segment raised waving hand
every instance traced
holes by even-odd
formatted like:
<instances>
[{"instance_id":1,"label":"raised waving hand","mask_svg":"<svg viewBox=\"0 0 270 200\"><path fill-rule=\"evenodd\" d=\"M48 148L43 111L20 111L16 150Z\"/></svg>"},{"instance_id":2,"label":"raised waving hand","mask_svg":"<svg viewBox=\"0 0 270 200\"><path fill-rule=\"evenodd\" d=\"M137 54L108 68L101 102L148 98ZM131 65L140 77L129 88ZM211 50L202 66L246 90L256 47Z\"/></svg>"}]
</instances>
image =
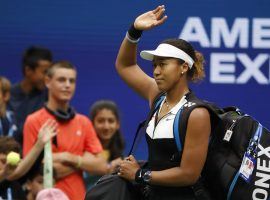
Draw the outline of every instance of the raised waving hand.
<instances>
[{"instance_id":1,"label":"raised waving hand","mask_svg":"<svg viewBox=\"0 0 270 200\"><path fill-rule=\"evenodd\" d=\"M134 27L139 30L148 30L156 26L163 24L167 18L167 17L168 16L164 15L165 11L165 7L166 6L163 5L159 6L155 9L147 12L137 17L134 23Z\"/></svg>"}]
</instances>

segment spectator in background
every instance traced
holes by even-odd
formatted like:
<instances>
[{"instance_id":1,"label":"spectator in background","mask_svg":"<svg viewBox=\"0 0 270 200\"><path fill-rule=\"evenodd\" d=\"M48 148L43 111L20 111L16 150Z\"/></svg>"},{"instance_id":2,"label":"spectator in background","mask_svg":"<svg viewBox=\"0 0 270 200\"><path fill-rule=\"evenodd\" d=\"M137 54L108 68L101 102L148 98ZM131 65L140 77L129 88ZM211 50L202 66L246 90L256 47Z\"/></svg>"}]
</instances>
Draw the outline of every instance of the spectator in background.
<instances>
[{"instance_id":1,"label":"spectator in background","mask_svg":"<svg viewBox=\"0 0 270 200\"><path fill-rule=\"evenodd\" d=\"M91 106L90 113L90 118L92 121L97 135L101 142L103 149L102 155L106 161L111 164L114 170L121 161L123 156L124 146L124 142L122 134L120 130L120 120L119 111L116 104L112 101L106 100L101 100L96 102ZM97 176L87 176L86 174L85 179L88 189L101 177Z\"/></svg>"},{"instance_id":2,"label":"spectator in background","mask_svg":"<svg viewBox=\"0 0 270 200\"><path fill-rule=\"evenodd\" d=\"M100 100L102 101L98 101L93 104L90 110L90 118L92 121L96 132L98 137L100 140L104 150L103 151L104 158L108 161L113 161L114 159L121 158L123 155L124 146L124 142L122 134L120 130L120 122L119 111L116 104L112 101L106 100Z\"/></svg>"},{"instance_id":3,"label":"spectator in background","mask_svg":"<svg viewBox=\"0 0 270 200\"><path fill-rule=\"evenodd\" d=\"M21 150L20 145L16 142L14 138L4 136L0 137L0 197L4 199L8 198L21 199L25 199L25 195L20 185L21 185L17 180L26 174L30 169L42 151L46 142L56 135L57 125L54 121L49 119L44 124L39 130L38 137L29 154L16 165L14 166L7 163L6 158L8 154L12 151L20 154ZM27 174L31 176L36 172Z\"/></svg>"},{"instance_id":4,"label":"spectator in background","mask_svg":"<svg viewBox=\"0 0 270 200\"><path fill-rule=\"evenodd\" d=\"M38 131L47 119L52 119L57 121L58 125L58 132L55 142L54 140L52 145L53 157L53 166L56 173L56 182L55 186L65 192L71 200L76 200L83 199L85 195L85 187L82 176L82 171L86 171L95 174L103 174L107 173L109 169L105 161L100 154L103 150L92 124L88 118L80 114L75 113L74 109L69 104L74 94L75 90L77 73L75 68L71 63L64 61L53 64L52 66L47 72L45 80L48 91L48 103L43 108L28 116L24 128L23 153L25 157L32 148L36 140Z\"/></svg>"},{"instance_id":5,"label":"spectator in background","mask_svg":"<svg viewBox=\"0 0 270 200\"><path fill-rule=\"evenodd\" d=\"M43 167L41 164L41 167L33 172L28 174L27 179L25 185L26 192L26 196L27 200L35 200L38 193L40 191L43 189Z\"/></svg>"},{"instance_id":6,"label":"spectator in background","mask_svg":"<svg viewBox=\"0 0 270 200\"><path fill-rule=\"evenodd\" d=\"M17 131L17 127L15 122L14 115L12 111L7 109L7 104L10 98L10 92L11 84L9 80L4 77L0 76L0 136L8 136L13 137L15 136Z\"/></svg>"},{"instance_id":7,"label":"spectator in background","mask_svg":"<svg viewBox=\"0 0 270 200\"><path fill-rule=\"evenodd\" d=\"M22 61L22 71L24 77L22 81L14 85L11 90L10 107L15 113L16 120L18 125L18 137L16 138L22 145L22 132L24 123L27 116L28 115L41 108L44 104L47 99L47 91L45 90L44 77L46 70L51 66L52 62L52 55L51 51L45 48L37 47L29 47L24 53Z\"/></svg>"},{"instance_id":8,"label":"spectator in background","mask_svg":"<svg viewBox=\"0 0 270 200\"><path fill-rule=\"evenodd\" d=\"M17 181L9 181L5 179L6 177L7 172L6 163L6 157L8 153L12 151L18 153L20 153L21 147L20 149L20 145L16 142L14 138L10 137L9 137L4 136L0 137L0 199L7 199L11 198L15 199L26 200L25 195L19 182Z\"/></svg>"}]
</instances>

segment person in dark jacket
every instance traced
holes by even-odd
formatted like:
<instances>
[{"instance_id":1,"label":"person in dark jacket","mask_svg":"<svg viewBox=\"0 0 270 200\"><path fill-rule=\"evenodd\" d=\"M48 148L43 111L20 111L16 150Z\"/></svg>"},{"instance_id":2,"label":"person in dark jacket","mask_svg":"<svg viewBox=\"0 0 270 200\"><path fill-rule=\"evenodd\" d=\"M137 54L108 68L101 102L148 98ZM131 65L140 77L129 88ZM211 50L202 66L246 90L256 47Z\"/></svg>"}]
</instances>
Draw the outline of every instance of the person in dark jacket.
<instances>
[{"instance_id":1,"label":"person in dark jacket","mask_svg":"<svg viewBox=\"0 0 270 200\"><path fill-rule=\"evenodd\" d=\"M28 115L41 108L47 100L48 95L45 86L45 74L47 70L52 64L52 54L50 50L46 48L36 46L32 46L25 50L22 60L22 71L24 76L23 80L18 83L14 84L11 89L11 97L9 103L9 107L14 111L16 122L18 127L18 131L15 138L22 146L23 135L22 135L24 123Z\"/></svg>"}]
</instances>

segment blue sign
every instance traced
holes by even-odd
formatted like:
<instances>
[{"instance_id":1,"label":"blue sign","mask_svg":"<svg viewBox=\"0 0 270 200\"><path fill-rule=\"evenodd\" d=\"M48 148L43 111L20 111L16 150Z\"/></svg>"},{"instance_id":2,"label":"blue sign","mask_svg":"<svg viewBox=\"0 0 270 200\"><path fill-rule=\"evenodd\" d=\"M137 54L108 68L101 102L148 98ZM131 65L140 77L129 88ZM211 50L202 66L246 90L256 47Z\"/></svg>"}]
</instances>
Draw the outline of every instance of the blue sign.
<instances>
[{"instance_id":1,"label":"blue sign","mask_svg":"<svg viewBox=\"0 0 270 200\"><path fill-rule=\"evenodd\" d=\"M198 96L223 106L236 105L245 112L255 117L266 127L270 128L270 105L269 101L270 97L269 87L270 79L270 17L269 13L270 1L266 0L255 1L247 0L228 0L160 1L100 1L38 1L31 0L27 1L0 1L0 74L10 79L13 83L17 82L22 78L21 67L21 58L23 50L31 45L40 45L51 49L54 55L54 60L69 60L78 67L78 76L77 91L72 103L78 111L87 115L90 105L95 101L101 99L113 99L121 108L122 128L129 147L133 137L137 124L146 117L149 107L148 103L128 88L122 80L117 75L114 64L120 44L125 35L128 28L138 14L153 9L158 5L165 3L168 18L165 24L153 30L145 31L138 46L139 50L155 48L159 42L167 38L174 38L181 37L191 42L197 50L203 53L206 59L206 77L204 81L191 87ZM150 63L138 58L138 62L148 74L152 75L152 68Z\"/></svg>"}]
</instances>

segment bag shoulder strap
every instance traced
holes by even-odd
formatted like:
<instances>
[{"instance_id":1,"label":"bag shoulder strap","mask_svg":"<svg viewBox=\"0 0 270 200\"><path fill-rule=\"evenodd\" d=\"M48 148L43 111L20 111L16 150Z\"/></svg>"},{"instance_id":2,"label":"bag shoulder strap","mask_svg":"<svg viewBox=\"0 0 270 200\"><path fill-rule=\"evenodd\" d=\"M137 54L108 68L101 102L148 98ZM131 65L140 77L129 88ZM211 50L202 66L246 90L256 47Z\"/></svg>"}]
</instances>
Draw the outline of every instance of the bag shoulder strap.
<instances>
[{"instance_id":1,"label":"bag shoulder strap","mask_svg":"<svg viewBox=\"0 0 270 200\"><path fill-rule=\"evenodd\" d=\"M203 107L210 111L210 109L207 104L203 101L197 98L194 93L191 92L186 95L187 102L183 105L183 107L177 113L174 121L173 130L175 141L177 148L179 152L182 151L182 148L184 144L186 133L188 121L190 115L192 111L196 108Z\"/></svg>"},{"instance_id":2,"label":"bag shoulder strap","mask_svg":"<svg viewBox=\"0 0 270 200\"><path fill-rule=\"evenodd\" d=\"M159 93L155 98L152 105L147 117L145 121L140 122L138 126L133 140L132 145L128 154L129 155L130 155L136 150L137 146L137 145L141 139L143 134L142 134L140 130L148 124L151 119L153 115L160 106L165 97L165 93L163 92L161 93Z\"/></svg>"},{"instance_id":3,"label":"bag shoulder strap","mask_svg":"<svg viewBox=\"0 0 270 200\"><path fill-rule=\"evenodd\" d=\"M175 117L173 124L173 131L174 139L179 153L180 152L182 151L182 145L183 141L180 137L180 126L181 120L180 120L183 108L180 108Z\"/></svg>"}]
</instances>

